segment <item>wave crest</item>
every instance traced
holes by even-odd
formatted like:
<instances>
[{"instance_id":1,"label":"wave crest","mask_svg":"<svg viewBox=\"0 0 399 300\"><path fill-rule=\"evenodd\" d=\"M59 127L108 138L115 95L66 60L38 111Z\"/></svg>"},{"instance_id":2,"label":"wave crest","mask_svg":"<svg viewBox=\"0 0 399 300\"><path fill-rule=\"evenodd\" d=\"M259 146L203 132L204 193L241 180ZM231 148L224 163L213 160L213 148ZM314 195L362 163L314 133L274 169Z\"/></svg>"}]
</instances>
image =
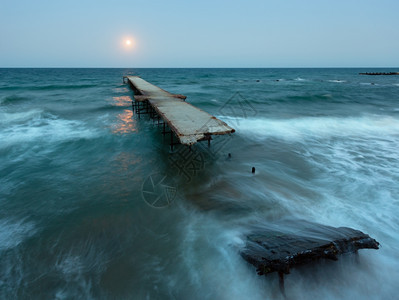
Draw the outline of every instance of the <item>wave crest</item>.
<instances>
[{"instance_id":1,"label":"wave crest","mask_svg":"<svg viewBox=\"0 0 399 300\"><path fill-rule=\"evenodd\" d=\"M0 112L0 149L19 144L25 144L31 142L59 142L67 140L86 138L93 138L97 135L97 131L88 127L84 122L76 120L71 120L61 119L51 114L38 110L31 110L26 112L10 113Z\"/></svg>"},{"instance_id":2,"label":"wave crest","mask_svg":"<svg viewBox=\"0 0 399 300\"><path fill-rule=\"evenodd\" d=\"M399 119L389 116L365 116L361 117L308 117L285 119L238 119L237 132L243 132L246 134L251 134L259 138L275 137L285 139L298 140L316 136L321 137L346 136L364 136L399 135Z\"/></svg>"}]
</instances>

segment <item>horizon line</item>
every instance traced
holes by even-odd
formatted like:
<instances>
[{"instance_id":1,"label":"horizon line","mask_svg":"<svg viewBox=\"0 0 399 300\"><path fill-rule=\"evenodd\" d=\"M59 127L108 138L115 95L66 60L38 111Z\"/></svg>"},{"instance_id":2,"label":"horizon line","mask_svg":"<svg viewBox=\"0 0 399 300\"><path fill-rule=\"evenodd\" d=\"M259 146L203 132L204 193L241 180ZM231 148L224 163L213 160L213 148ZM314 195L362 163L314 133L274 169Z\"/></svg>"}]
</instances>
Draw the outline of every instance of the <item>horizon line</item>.
<instances>
[{"instance_id":1,"label":"horizon line","mask_svg":"<svg viewBox=\"0 0 399 300\"><path fill-rule=\"evenodd\" d=\"M392 68L399 69L398 66L364 66L358 67L360 66L338 66L340 67L334 66L335 67L329 66L322 66L314 67L310 66L294 67L286 67L288 66L282 67L80 67L72 66L74 67L58 66L34 66L36 67L28 66L10 66L6 67L0 66L0 69L358 69L373 68L377 69L384 68Z\"/></svg>"}]
</instances>

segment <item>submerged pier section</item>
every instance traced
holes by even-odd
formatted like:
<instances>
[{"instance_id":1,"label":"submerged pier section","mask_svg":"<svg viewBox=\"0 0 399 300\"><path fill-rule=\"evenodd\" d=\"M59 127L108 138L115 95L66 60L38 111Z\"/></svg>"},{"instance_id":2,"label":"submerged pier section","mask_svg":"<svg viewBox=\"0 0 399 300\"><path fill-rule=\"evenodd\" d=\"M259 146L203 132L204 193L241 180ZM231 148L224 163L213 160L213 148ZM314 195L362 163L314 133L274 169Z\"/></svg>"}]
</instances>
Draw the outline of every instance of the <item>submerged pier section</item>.
<instances>
[{"instance_id":1,"label":"submerged pier section","mask_svg":"<svg viewBox=\"0 0 399 300\"><path fill-rule=\"evenodd\" d=\"M162 119L165 133L165 124L171 129L171 146L173 149L173 133L178 139L180 144L190 146L200 141L206 140L210 143L211 135L221 135L233 133L235 130L222 121L202 110L184 101L186 98L184 95L172 94L148 82L137 76L125 76L130 86L133 90L135 94L135 111L139 114L143 112L148 113L153 117L157 118L158 122Z\"/></svg>"}]
</instances>

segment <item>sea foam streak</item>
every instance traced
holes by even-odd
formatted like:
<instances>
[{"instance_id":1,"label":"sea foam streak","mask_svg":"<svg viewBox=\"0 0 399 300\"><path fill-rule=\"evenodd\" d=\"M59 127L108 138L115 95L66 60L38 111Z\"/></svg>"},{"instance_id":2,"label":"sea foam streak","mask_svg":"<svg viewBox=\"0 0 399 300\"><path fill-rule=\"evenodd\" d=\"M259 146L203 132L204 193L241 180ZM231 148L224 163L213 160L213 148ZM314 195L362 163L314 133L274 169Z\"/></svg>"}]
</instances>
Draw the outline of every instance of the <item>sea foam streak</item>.
<instances>
[{"instance_id":1,"label":"sea foam streak","mask_svg":"<svg viewBox=\"0 0 399 300\"><path fill-rule=\"evenodd\" d=\"M303 117L284 119L241 119L237 128L237 133L242 132L246 134L250 134L257 139L263 139L271 136L284 139L299 140L309 137L319 136L321 137L344 136L348 136L371 135L375 136L386 135L399 135L399 119L389 116L378 116L370 115L359 117Z\"/></svg>"},{"instance_id":2,"label":"sea foam streak","mask_svg":"<svg viewBox=\"0 0 399 300\"><path fill-rule=\"evenodd\" d=\"M30 111L16 112L11 113L7 112L0 112L0 125L4 125L8 127L8 126L12 124L22 122L20 123L26 122L33 119L38 119L42 117L43 111L38 109L28 110Z\"/></svg>"},{"instance_id":3,"label":"sea foam streak","mask_svg":"<svg viewBox=\"0 0 399 300\"><path fill-rule=\"evenodd\" d=\"M0 219L0 251L6 250L17 246L27 238L35 234L35 225L31 222L26 222L22 220L17 221L4 219Z\"/></svg>"},{"instance_id":4,"label":"sea foam streak","mask_svg":"<svg viewBox=\"0 0 399 300\"><path fill-rule=\"evenodd\" d=\"M0 149L6 147L17 144L31 142L52 142L83 138L93 138L98 135L95 130L87 128L86 124L82 121L60 119L53 115L44 112L40 110L32 110L27 112L15 113L0 113L0 139L2 142L0 145Z\"/></svg>"},{"instance_id":5,"label":"sea foam streak","mask_svg":"<svg viewBox=\"0 0 399 300\"><path fill-rule=\"evenodd\" d=\"M38 298L43 299L237 299L282 299L277 273L263 278L239 256L239 251L254 226L277 224L282 231L282 218L303 219L335 227L346 226L361 230L381 243L380 251L365 250L356 255L341 256L337 262L321 262L295 269L285 279L287 299L396 299L399 274L398 190L399 172L399 122L396 77L361 77L356 69L274 69L150 69L124 70L120 69L0 70L2 77L0 96L0 299ZM139 119L132 114L131 105L133 93L127 85L121 85L122 75L138 75L171 92L187 95L189 102L212 114L228 114L242 118L219 117L237 130L233 135L214 138L209 149L220 154L212 158L203 147L204 164L188 181L170 162L179 152L169 153L168 141L146 116ZM173 175L178 180L177 196L167 209L153 209L142 198L143 182L153 173ZM228 110L219 110L237 91L242 95L230 100ZM134 135L114 131L115 128L128 128ZM240 114L249 102L254 107ZM346 81L342 83L327 82L329 79ZM186 171L199 166L186 165ZM222 147L217 141L228 141ZM299 77L308 81L295 81ZM254 165L256 174L250 173Z\"/></svg>"},{"instance_id":6,"label":"sea foam streak","mask_svg":"<svg viewBox=\"0 0 399 300\"><path fill-rule=\"evenodd\" d=\"M335 83L344 83L347 81L343 80L328 80L328 82Z\"/></svg>"}]
</instances>

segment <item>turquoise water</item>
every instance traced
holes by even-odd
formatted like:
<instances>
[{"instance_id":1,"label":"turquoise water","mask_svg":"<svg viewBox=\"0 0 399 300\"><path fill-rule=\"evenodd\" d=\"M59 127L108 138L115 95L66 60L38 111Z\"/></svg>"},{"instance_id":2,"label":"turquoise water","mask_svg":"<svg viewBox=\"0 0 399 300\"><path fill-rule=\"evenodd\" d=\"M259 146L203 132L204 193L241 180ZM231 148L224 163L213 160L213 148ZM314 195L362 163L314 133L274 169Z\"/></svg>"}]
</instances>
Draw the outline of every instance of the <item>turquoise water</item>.
<instances>
[{"instance_id":1,"label":"turquoise water","mask_svg":"<svg viewBox=\"0 0 399 300\"><path fill-rule=\"evenodd\" d=\"M308 220L336 227L347 226L364 231L381 243L381 250L361 250L357 256L348 255L335 262L295 269L286 278L286 295L292 299L395 299L399 273L399 153L399 76L360 76L361 69L0 69L0 298L8 299L280 299L277 276L261 277L238 255L250 227L257 224L272 224L286 218ZM217 116L237 130L233 135L214 138L209 149L205 143L197 145L190 157L179 145L171 154L168 136L163 137L158 127L145 115L138 119L132 111L133 92L122 81L122 75L136 75L171 92L187 95L187 101ZM168 193L161 189L151 190L150 180L157 181L164 177ZM365 71L397 71L369 69ZM257 168L254 176L251 167Z\"/></svg>"}]
</instances>

